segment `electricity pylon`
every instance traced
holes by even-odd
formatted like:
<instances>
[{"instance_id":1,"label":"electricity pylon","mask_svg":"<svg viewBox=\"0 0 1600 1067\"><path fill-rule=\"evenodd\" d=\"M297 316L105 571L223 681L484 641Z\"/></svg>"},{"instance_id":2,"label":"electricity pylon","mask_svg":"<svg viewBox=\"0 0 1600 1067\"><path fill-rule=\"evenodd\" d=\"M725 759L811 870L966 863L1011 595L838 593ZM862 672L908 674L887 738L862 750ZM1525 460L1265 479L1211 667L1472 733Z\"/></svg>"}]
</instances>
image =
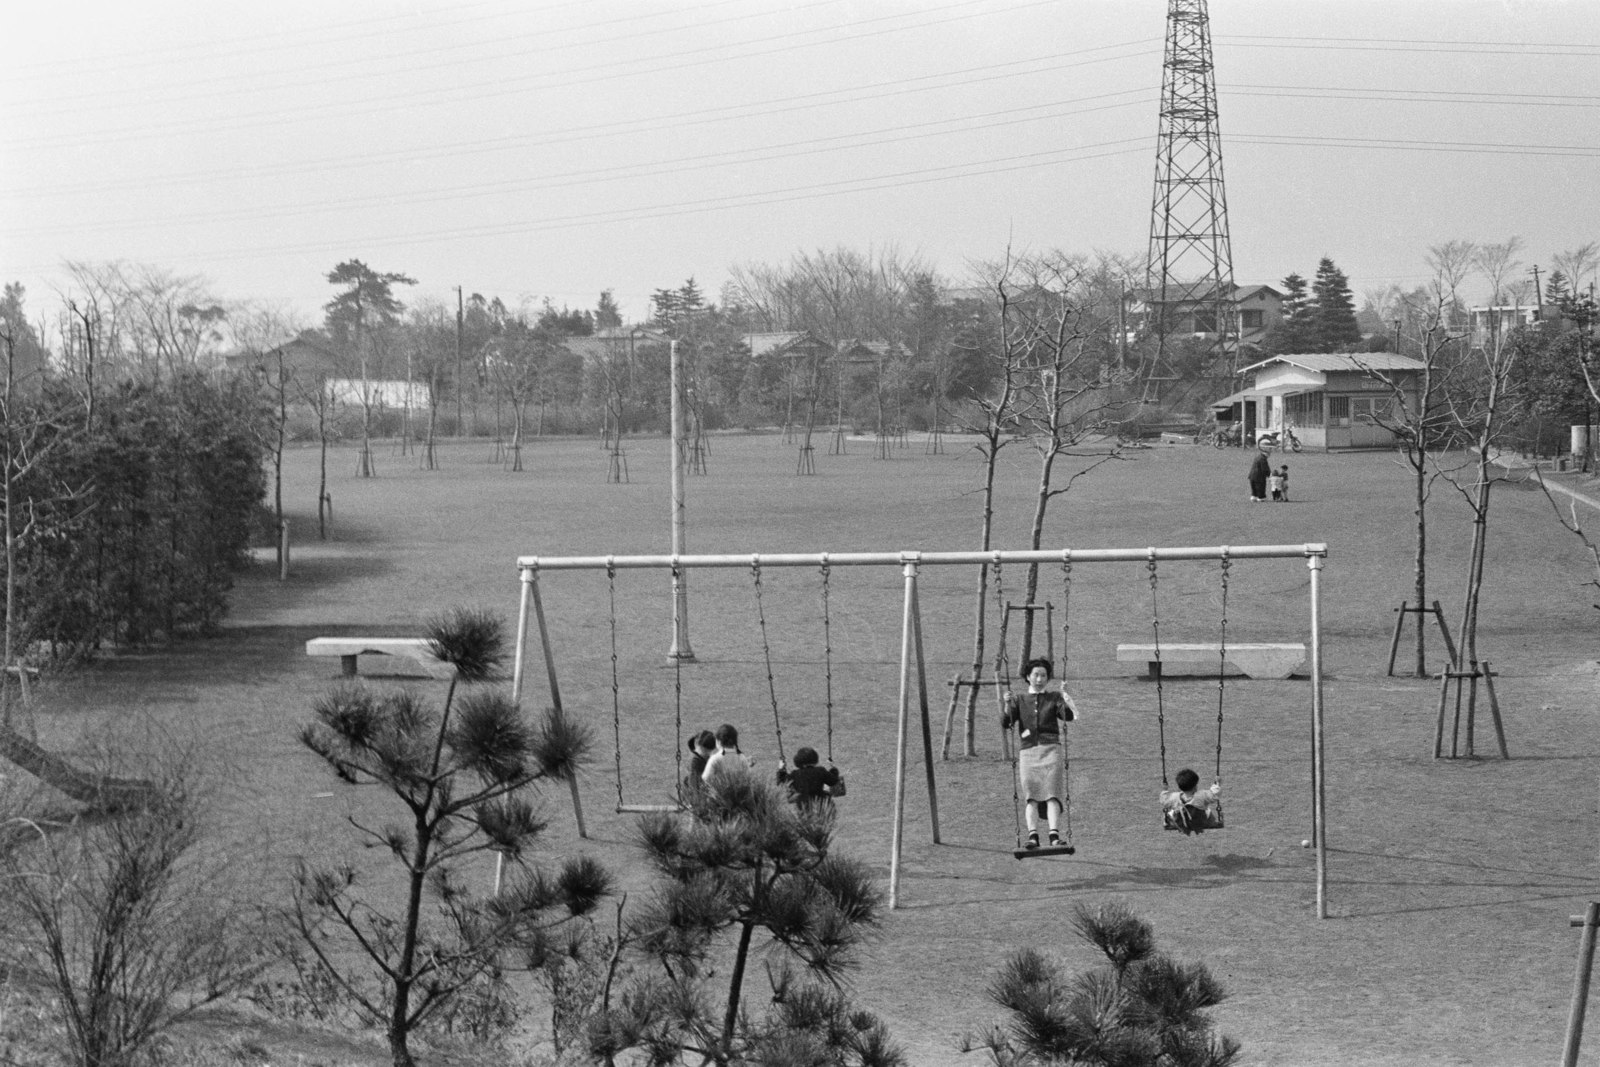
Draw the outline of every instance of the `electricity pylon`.
<instances>
[{"instance_id":1,"label":"electricity pylon","mask_svg":"<svg viewBox=\"0 0 1600 1067\"><path fill-rule=\"evenodd\" d=\"M1238 330L1224 180L1222 150L1206 0L1169 0L1147 273L1148 311L1158 338L1157 358L1151 372L1153 378L1167 366L1168 334L1189 333L1216 334L1216 353L1231 374L1238 351Z\"/></svg>"}]
</instances>

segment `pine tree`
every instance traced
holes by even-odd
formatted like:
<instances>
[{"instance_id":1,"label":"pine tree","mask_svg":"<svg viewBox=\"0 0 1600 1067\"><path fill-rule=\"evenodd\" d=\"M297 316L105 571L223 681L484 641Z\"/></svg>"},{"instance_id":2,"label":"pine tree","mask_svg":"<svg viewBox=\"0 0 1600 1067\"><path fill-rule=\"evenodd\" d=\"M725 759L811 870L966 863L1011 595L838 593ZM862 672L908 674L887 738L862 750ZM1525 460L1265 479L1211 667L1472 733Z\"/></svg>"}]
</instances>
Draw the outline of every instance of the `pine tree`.
<instances>
[{"instance_id":1,"label":"pine tree","mask_svg":"<svg viewBox=\"0 0 1600 1067\"><path fill-rule=\"evenodd\" d=\"M587 757L589 731L553 710L540 723L528 723L507 696L477 688L458 699L458 686L490 681L506 658L506 645L500 620L481 612L454 611L428 625L431 654L453 670L441 707L433 707L415 691L379 694L358 685L341 686L315 704L316 721L303 728L299 739L349 785L374 785L402 810L402 818L383 826L352 820L359 840L389 854L399 868L397 892L365 891L354 865L302 866L294 878L291 920L327 978L346 993L365 1020L386 1025L393 1067L413 1067L409 1036L476 980L494 970L501 954L539 941L592 910L611 889L611 877L591 857L568 858L556 873L536 869L524 859L545 826L535 811L533 792L540 783L570 780ZM496 852L519 872L495 897L474 896L461 880L461 869L474 855Z\"/></svg>"},{"instance_id":2,"label":"pine tree","mask_svg":"<svg viewBox=\"0 0 1600 1067\"><path fill-rule=\"evenodd\" d=\"M905 1067L905 1057L876 1016L854 1008L842 984L855 952L877 920L882 896L865 864L832 851L833 810L793 807L775 788L741 769L720 774L716 787L694 797L691 820L661 813L640 819L639 838L660 879L654 898L635 919L628 938L630 954L641 954L639 972L619 993L603 990L601 1008L588 1026L588 1053L598 1062L614 1063L629 1050L640 1050L656 1065L804 1064L813 1067ZM743 986L757 956L764 957L769 987L765 1012L752 1011Z\"/></svg>"},{"instance_id":3,"label":"pine tree","mask_svg":"<svg viewBox=\"0 0 1600 1067\"><path fill-rule=\"evenodd\" d=\"M1356 319L1353 297L1346 275L1336 267L1331 258L1323 257L1320 262L1312 286L1315 305L1313 324L1313 350L1320 352L1348 351L1361 341L1362 335Z\"/></svg>"},{"instance_id":4,"label":"pine tree","mask_svg":"<svg viewBox=\"0 0 1600 1067\"><path fill-rule=\"evenodd\" d=\"M1107 965L1071 980L1034 948L1015 952L989 986L989 997L1012 1014L1010 1028L996 1028L984 1042L967 1042L989 1049L997 1063L1020 1067L1227 1067L1237 1060L1241 1047L1233 1038L1214 1034L1208 1011L1224 1001L1226 994L1204 964L1182 964L1156 951L1152 928L1122 904L1108 903L1095 908L1080 903L1074 910L1073 925L1081 938L1105 954Z\"/></svg>"}]
</instances>

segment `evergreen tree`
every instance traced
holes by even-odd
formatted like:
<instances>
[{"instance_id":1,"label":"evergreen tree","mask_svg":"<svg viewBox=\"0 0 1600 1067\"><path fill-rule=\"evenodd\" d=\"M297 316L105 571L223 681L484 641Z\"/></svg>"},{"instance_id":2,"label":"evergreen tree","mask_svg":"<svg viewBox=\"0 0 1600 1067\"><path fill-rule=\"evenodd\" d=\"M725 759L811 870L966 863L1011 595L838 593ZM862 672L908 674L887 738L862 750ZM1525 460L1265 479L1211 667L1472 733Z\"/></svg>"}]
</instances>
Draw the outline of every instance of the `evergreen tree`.
<instances>
[{"instance_id":1,"label":"evergreen tree","mask_svg":"<svg viewBox=\"0 0 1600 1067\"><path fill-rule=\"evenodd\" d=\"M620 327L622 323L622 315L613 295L613 291L608 289L601 292L593 317L595 329L602 329Z\"/></svg>"},{"instance_id":2,"label":"evergreen tree","mask_svg":"<svg viewBox=\"0 0 1600 1067\"><path fill-rule=\"evenodd\" d=\"M1282 320L1273 330L1263 347L1271 354L1290 354L1310 351L1314 341L1313 320L1315 309L1309 297L1306 280L1297 273L1291 273L1280 282L1285 294L1282 309Z\"/></svg>"},{"instance_id":3,"label":"evergreen tree","mask_svg":"<svg viewBox=\"0 0 1600 1067\"><path fill-rule=\"evenodd\" d=\"M814 1067L902 1067L906 1060L876 1016L853 1008L841 985L853 954L877 919L882 896L864 864L832 852L833 810L794 808L776 789L745 771L728 771L693 801L692 821L663 813L640 820L640 840L663 882L632 926L628 941L643 957L641 971L617 996L607 987L588 1029L589 1054L598 1062L612 1063L629 1050L642 1050L655 1065L805 1064ZM770 1006L759 1015L748 1010L743 987L754 953L766 955ZM795 977L795 966L810 980Z\"/></svg>"},{"instance_id":4,"label":"evergreen tree","mask_svg":"<svg viewBox=\"0 0 1600 1067\"><path fill-rule=\"evenodd\" d=\"M456 610L428 625L432 655L453 669L441 707L435 708L413 690L381 695L358 685L341 686L315 704L316 721L303 728L299 739L347 784L375 786L402 809L402 818L383 826L351 819L363 843L388 853L398 866L398 892L365 892L354 864L302 865L295 876L291 919L327 979L344 992L366 1020L386 1026L393 1067L413 1067L409 1036L479 978L492 972L504 952L542 942L595 907L613 888L609 874L589 857L568 859L554 874L527 866L525 857L545 826L535 811L532 793L541 782L570 780L584 761L591 741L588 731L552 709L540 723L529 723L506 696L478 689L458 698L459 686L493 679L507 655L502 624L491 615ZM461 868L474 857L492 851L521 872L493 898L476 897L461 880Z\"/></svg>"},{"instance_id":5,"label":"evergreen tree","mask_svg":"<svg viewBox=\"0 0 1600 1067\"><path fill-rule=\"evenodd\" d=\"M1331 258L1323 257L1319 263L1312 287L1315 306L1313 322L1313 351L1322 352L1348 351L1362 340L1361 331L1356 319L1353 297L1346 275L1336 267Z\"/></svg>"},{"instance_id":6,"label":"evergreen tree","mask_svg":"<svg viewBox=\"0 0 1600 1067\"><path fill-rule=\"evenodd\" d=\"M1013 1015L1009 1029L996 1028L982 1045L990 1050L997 1062L1015 1067L1227 1067L1237 1060L1241 1046L1232 1037L1213 1035L1213 1022L1206 1012L1226 999L1223 989L1204 964L1183 964L1156 952L1152 928L1123 905L1110 903L1094 908L1079 903L1072 923L1081 938L1105 954L1107 965L1071 980L1034 948L1015 952L989 986L989 996Z\"/></svg>"}]
</instances>

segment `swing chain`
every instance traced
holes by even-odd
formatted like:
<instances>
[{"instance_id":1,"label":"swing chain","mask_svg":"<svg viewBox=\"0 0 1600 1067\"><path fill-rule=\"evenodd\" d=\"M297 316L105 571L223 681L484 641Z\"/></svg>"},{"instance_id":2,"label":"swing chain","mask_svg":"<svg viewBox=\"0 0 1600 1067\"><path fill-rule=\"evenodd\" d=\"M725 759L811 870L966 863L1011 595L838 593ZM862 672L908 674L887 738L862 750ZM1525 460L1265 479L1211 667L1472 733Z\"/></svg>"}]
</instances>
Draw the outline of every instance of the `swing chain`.
<instances>
[{"instance_id":1,"label":"swing chain","mask_svg":"<svg viewBox=\"0 0 1600 1067\"><path fill-rule=\"evenodd\" d=\"M620 710L620 702L617 639L617 621L615 587L616 568L613 557L608 557L606 567L608 591L611 684L613 709L614 745L618 806L624 805Z\"/></svg>"},{"instance_id":2,"label":"swing chain","mask_svg":"<svg viewBox=\"0 0 1600 1067\"><path fill-rule=\"evenodd\" d=\"M1228 546L1223 546L1220 564L1221 582L1221 610L1219 652L1217 725L1215 780L1220 785L1223 736L1225 693L1225 672L1227 648L1227 612L1229 585L1230 560Z\"/></svg>"},{"instance_id":3,"label":"swing chain","mask_svg":"<svg viewBox=\"0 0 1600 1067\"><path fill-rule=\"evenodd\" d=\"M1063 692L1065 692L1066 669L1069 655L1070 613L1070 598L1072 578L1071 549L1064 549L1062 564L1063 598L1062 643L1060 666ZM1070 726L1066 723L1061 724L1061 739L1063 763L1063 808L1065 840L1068 845L1072 845L1072 816L1071 793Z\"/></svg>"},{"instance_id":4,"label":"swing chain","mask_svg":"<svg viewBox=\"0 0 1600 1067\"><path fill-rule=\"evenodd\" d=\"M822 553L820 566L825 665L826 739L827 759L830 765L833 763L833 714L834 708L832 686L831 616L830 609L830 567L826 553Z\"/></svg>"},{"instance_id":5,"label":"swing chain","mask_svg":"<svg viewBox=\"0 0 1600 1067\"><path fill-rule=\"evenodd\" d=\"M1009 711L1005 698L1005 691L1010 681L1006 636L1009 614L1003 592L1003 571L1001 554L996 551L993 562L995 595L999 610L1000 623L995 660L995 681L997 702L1003 722ZM1016 842L1018 848L1022 848L1023 836L1023 822L1019 774L1020 738L1014 746L1010 744L1010 736L1007 732L1004 737L1006 747L1012 749L1010 760L1013 789L1013 807Z\"/></svg>"},{"instance_id":6,"label":"swing chain","mask_svg":"<svg viewBox=\"0 0 1600 1067\"><path fill-rule=\"evenodd\" d=\"M781 720L772 666L772 662L762 599L761 557L757 554L752 556L751 569L755 599L762 642L762 649L774 721L777 744L780 762L786 761L782 738Z\"/></svg>"},{"instance_id":7,"label":"swing chain","mask_svg":"<svg viewBox=\"0 0 1600 1067\"><path fill-rule=\"evenodd\" d=\"M1152 629L1154 641L1154 658L1157 691L1159 751L1163 789L1169 788L1166 760L1163 680L1161 666L1161 655L1159 633L1158 570L1155 554L1155 549L1151 547L1147 567L1151 596Z\"/></svg>"},{"instance_id":8,"label":"swing chain","mask_svg":"<svg viewBox=\"0 0 1600 1067\"><path fill-rule=\"evenodd\" d=\"M674 679L675 757L676 801L681 808L685 806L684 788L683 757L685 749L682 720L682 655L673 655ZM675 555L671 567L673 598L673 633L675 642L682 633L681 602L677 594L681 581L681 571Z\"/></svg>"}]
</instances>

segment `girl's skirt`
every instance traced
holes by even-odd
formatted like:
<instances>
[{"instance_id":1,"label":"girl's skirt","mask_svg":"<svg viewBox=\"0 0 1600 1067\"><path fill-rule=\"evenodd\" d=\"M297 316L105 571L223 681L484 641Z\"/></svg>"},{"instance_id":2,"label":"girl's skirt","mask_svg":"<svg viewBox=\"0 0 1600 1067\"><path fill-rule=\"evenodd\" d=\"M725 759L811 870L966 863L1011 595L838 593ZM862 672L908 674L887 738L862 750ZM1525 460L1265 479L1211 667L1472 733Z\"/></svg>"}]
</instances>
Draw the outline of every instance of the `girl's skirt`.
<instances>
[{"instance_id":1,"label":"girl's skirt","mask_svg":"<svg viewBox=\"0 0 1600 1067\"><path fill-rule=\"evenodd\" d=\"M1031 802L1043 802L1053 799L1060 801L1065 792L1065 769L1061 745L1057 743L1037 745L1019 750L1018 769L1022 793L1025 799Z\"/></svg>"}]
</instances>

